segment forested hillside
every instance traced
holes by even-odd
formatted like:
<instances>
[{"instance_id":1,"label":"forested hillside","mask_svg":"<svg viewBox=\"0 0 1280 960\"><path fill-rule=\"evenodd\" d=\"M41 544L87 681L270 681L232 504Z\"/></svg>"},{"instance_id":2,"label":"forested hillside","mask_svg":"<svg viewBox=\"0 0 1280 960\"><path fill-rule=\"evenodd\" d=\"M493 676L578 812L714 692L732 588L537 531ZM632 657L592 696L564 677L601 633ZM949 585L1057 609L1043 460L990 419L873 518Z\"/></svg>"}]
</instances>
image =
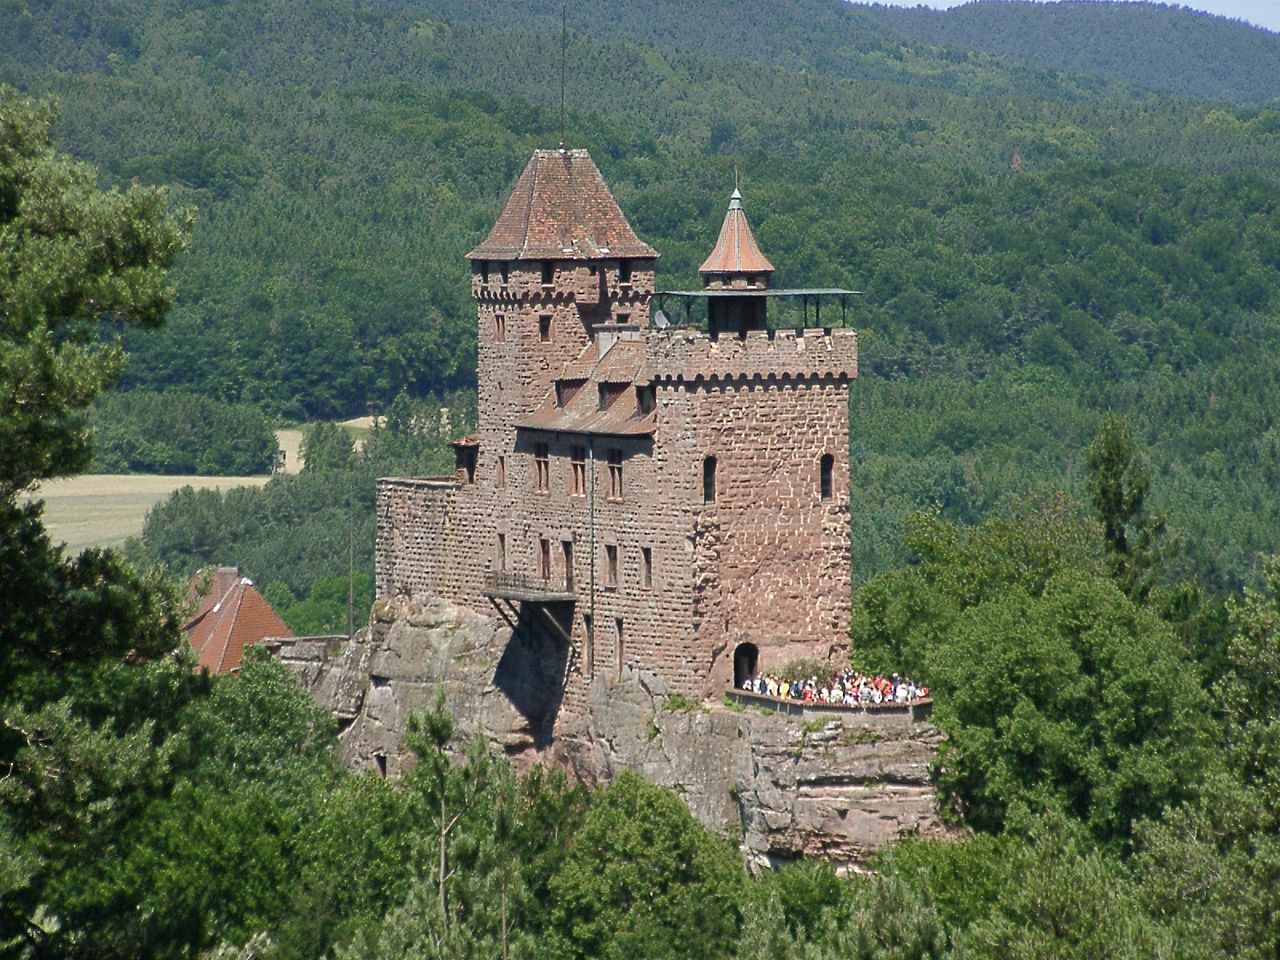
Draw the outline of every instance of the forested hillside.
<instances>
[{"instance_id":1,"label":"forested hillside","mask_svg":"<svg viewBox=\"0 0 1280 960\"><path fill-rule=\"evenodd\" d=\"M854 435L855 575L860 581L900 559L901 519L914 508L936 502L948 517L971 523L1027 491L1047 485L1079 490L1079 450L1108 408L1130 415L1157 464L1156 496L1187 548L1180 568L1219 588L1250 581L1280 532L1272 488L1280 268L1275 184L1280 180L1280 113L1133 93L1130 86L892 39L873 12L822 0L791 0L762 17L755 5L723 0L710 8L656 2L574 13L567 46L570 142L590 148L642 236L662 250L660 286L685 287L712 242L735 164L758 235L785 284L835 284L865 291L850 319L864 334ZM145 339L128 330L124 388L180 389L294 418L332 418L384 410L399 393L422 399L473 386L474 322L462 254L483 235L530 150L558 139L559 6L414 0L391 4L110 1L92 11L64 0L10 2L0 75L25 90L59 96L62 144L99 164L106 182L164 183L199 212L190 251L175 272L180 297L166 329ZM291 566L294 593L302 570L338 574L316 558ZM187 565L214 550L194 543ZM266 569L249 571L264 583L283 575Z\"/></svg>"},{"instance_id":2,"label":"forested hillside","mask_svg":"<svg viewBox=\"0 0 1280 960\"><path fill-rule=\"evenodd\" d=\"M1280 52L1280 34L1174 4L1129 2L1035 3L1024 0L990 0L970 3L945 11L877 5L865 10L876 24L907 42L934 44L954 50L977 51L1044 68L1089 74L1173 94L1246 105L1261 105L1280 97L1280 76L1274 67Z\"/></svg>"}]
</instances>

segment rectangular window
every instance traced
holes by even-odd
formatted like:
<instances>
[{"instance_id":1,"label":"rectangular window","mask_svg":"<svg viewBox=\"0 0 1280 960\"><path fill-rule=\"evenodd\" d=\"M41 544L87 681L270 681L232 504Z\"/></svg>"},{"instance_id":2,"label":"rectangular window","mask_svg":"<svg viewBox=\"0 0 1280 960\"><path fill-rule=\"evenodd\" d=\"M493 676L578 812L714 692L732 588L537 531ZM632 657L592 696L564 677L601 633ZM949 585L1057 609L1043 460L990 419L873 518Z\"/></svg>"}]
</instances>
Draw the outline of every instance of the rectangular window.
<instances>
[{"instance_id":1,"label":"rectangular window","mask_svg":"<svg viewBox=\"0 0 1280 960\"><path fill-rule=\"evenodd\" d=\"M571 592L574 588L573 553L573 545L572 541L562 541L562 556L564 567L564 587L566 592Z\"/></svg>"},{"instance_id":2,"label":"rectangular window","mask_svg":"<svg viewBox=\"0 0 1280 960\"><path fill-rule=\"evenodd\" d=\"M642 558L641 575L641 584L642 588L647 590L652 589L653 581L652 558L652 549L649 547L643 547L641 551Z\"/></svg>"},{"instance_id":3,"label":"rectangular window","mask_svg":"<svg viewBox=\"0 0 1280 960\"><path fill-rule=\"evenodd\" d=\"M505 489L506 485L505 455L498 455L496 466L496 487L499 489Z\"/></svg>"},{"instance_id":4,"label":"rectangular window","mask_svg":"<svg viewBox=\"0 0 1280 960\"><path fill-rule=\"evenodd\" d=\"M550 286L554 284L554 265L552 261L542 261L541 266L541 281L543 286Z\"/></svg>"},{"instance_id":5,"label":"rectangular window","mask_svg":"<svg viewBox=\"0 0 1280 960\"><path fill-rule=\"evenodd\" d=\"M497 536L497 549L495 559L495 569L504 573L507 569L506 548L506 539L505 534L499 533Z\"/></svg>"},{"instance_id":6,"label":"rectangular window","mask_svg":"<svg viewBox=\"0 0 1280 960\"><path fill-rule=\"evenodd\" d=\"M546 443L535 444L534 472L535 490L546 493L549 489L549 449Z\"/></svg>"},{"instance_id":7,"label":"rectangular window","mask_svg":"<svg viewBox=\"0 0 1280 960\"><path fill-rule=\"evenodd\" d=\"M494 323L493 340L496 342L502 342L506 340L505 329L505 315L499 313L494 315Z\"/></svg>"},{"instance_id":8,"label":"rectangular window","mask_svg":"<svg viewBox=\"0 0 1280 960\"><path fill-rule=\"evenodd\" d=\"M545 538L540 538L539 541L537 563L538 573L538 577L543 580L549 580L551 575L550 564L550 540Z\"/></svg>"},{"instance_id":9,"label":"rectangular window","mask_svg":"<svg viewBox=\"0 0 1280 960\"><path fill-rule=\"evenodd\" d=\"M636 386L637 410L642 414L647 414L653 411L656 404L655 388L651 386Z\"/></svg>"},{"instance_id":10,"label":"rectangular window","mask_svg":"<svg viewBox=\"0 0 1280 960\"><path fill-rule=\"evenodd\" d=\"M490 272L490 265L488 261L480 261L480 271L482 284L487 286L489 284Z\"/></svg>"},{"instance_id":11,"label":"rectangular window","mask_svg":"<svg viewBox=\"0 0 1280 960\"><path fill-rule=\"evenodd\" d=\"M618 545L606 544L605 549L605 568L604 587L608 590L616 590L618 586Z\"/></svg>"},{"instance_id":12,"label":"rectangular window","mask_svg":"<svg viewBox=\"0 0 1280 960\"><path fill-rule=\"evenodd\" d=\"M834 486L833 480L834 464L834 455L825 453L820 460L820 498L826 502L833 498Z\"/></svg>"},{"instance_id":13,"label":"rectangular window","mask_svg":"<svg viewBox=\"0 0 1280 960\"><path fill-rule=\"evenodd\" d=\"M594 672L594 625L590 614L583 614L583 623L586 635L584 663L583 671L589 678L593 676Z\"/></svg>"},{"instance_id":14,"label":"rectangular window","mask_svg":"<svg viewBox=\"0 0 1280 960\"><path fill-rule=\"evenodd\" d=\"M571 460L570 493L574 496L585 496L587 480L586 465L586 447L576 446L571 448Z\"/></svg>"},{"instance_id":15,"label":"rectangular window","mask_svg":"<svg viewBox=\"0 0 1280 960\"><path fill-rule=\"evenodd\" d=\"M609 486L609 499L618 500L622 499L623 495L622 466L622 451L618 449L609 449L608 454Z\"/></svg>"},{"instance_id":16,"label":"rectangular window","mask_svg":"<svg viewBox=\"0 0 1280 960\"><path fill-rule=\"evenodd\" d=\"M628 284L631 282L632 270L631 262L628 260L619 260L619 284Z\"/></svg>"},{"instance_id":17,"label":"rectangular window","mask_svg":"<svg viewBox=\"0 0 1280 960\"><path fill-rule=\"evenodd\" d=\"M539 338L540 342L551 342L553 337L552 322L552 316L544 314L539 316Z\"/></svg>"}]
</instances>

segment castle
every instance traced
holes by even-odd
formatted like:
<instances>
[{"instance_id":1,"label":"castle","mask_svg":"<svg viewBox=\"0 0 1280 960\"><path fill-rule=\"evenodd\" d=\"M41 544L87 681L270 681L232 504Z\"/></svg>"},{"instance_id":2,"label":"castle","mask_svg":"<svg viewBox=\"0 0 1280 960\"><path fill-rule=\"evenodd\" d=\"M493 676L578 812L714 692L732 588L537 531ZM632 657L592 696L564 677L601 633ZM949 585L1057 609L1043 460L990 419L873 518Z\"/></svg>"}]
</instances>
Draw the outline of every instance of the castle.
<instances>
[{"instance_id":1,"label":"castle","mask_svg":"<svg viewBox=\"0 0 1280 960\"><path fill-rule=\"evenodd\" d=\"M506 619L524 654L511 662L541 664L534 677L496 665L495 685L510 684L510 697L547 732L560 712L581 712L589 685L634 666L660 675L669 689L696 699L715 694L749 674L801 657L826 657L847 639L851 590L848 511L848 399L857 364L857 338L851 328L769 329L767 306L779 297L799 298L820 323L820 303L850 291L771 289L772 267L753 237L736 188L714 248L701 269L703 290L655 292L656 251L637 237L586 150L536 150L487 238L469 254L478 322L478 430L454 442L457 469L451 478L382 478L377 489L376 589L381 599L430 595ZM650 322L650 303L706 304L706 329L672 324L663 310Z\"/></svg>"}]
</instances>

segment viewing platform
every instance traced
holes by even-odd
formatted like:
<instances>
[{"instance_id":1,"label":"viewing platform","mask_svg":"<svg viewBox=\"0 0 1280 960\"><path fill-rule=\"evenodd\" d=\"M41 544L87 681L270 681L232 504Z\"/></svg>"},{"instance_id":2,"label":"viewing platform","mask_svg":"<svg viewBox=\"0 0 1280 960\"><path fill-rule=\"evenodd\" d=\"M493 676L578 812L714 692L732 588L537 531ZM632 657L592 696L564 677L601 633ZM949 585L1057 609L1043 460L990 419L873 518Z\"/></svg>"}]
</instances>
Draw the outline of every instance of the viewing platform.
<instances>
[{"instance_id":1,"label":"viewing platform","mask_svg":"<svg viewBox=\"0 0 1280 960\"><path fill-rule=\"evenodd\" d=\"M835 720L868 716L899 716L914 723L928 720L931 714L933 701L931 696L903 702L892 702L851 705L811 702L787 698L779 698L738 689L726 690L726 696L732 701L743 705L809 719L826 717Z\"/></svg>"}]
</instances>

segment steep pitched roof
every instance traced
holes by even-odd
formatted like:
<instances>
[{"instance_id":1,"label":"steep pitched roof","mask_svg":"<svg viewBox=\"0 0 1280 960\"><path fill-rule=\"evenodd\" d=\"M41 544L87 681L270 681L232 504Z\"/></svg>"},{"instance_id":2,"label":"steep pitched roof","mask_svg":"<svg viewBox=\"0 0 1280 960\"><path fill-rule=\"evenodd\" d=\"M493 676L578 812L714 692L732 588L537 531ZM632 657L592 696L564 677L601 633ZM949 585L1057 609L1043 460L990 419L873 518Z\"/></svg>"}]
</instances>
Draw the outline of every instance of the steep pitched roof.
<instances>
[{"instance_id":1,"label":"steep pitched roof","mask_svg":"<svg viewBox=\"0 0 1280 960\"><path fill-rule=\"evenodd\" d=\"M184 625L183 630L197 655L199 666L215 674L238 672L245 647L266 637L293 637L291 631L247 578L241 578L235 568L219 567L214 570L194 614ZM189 584L190 593L194 593L205 574L197 574Z\"/></svg>"},{"instance_id":2,"label":"steep pitched roof","mask_svg":"<svg viewBox=\"0 0 1280 960\"><path fill-rule=\"evenodd\" d=\"M469 259L515 260L522 259L552 260L557 259L582 260L606 257L633 259L657 258L658 252L637 237L586 150L536 150L514 187L507 203L487 238L467 255Z\"/></svg>"},{"instance_id":3,"label":"steep pitched roof","mask_svg":"<svg viewBox=\"0 0 1280 960\"><path fill-rule=\"evenodd\" d=\"M566 364L558 380L578 384L578 388L559 406L554 388L540 406L517 423L517 427L547 431L614 436L652 436L656 427L656 412L643 413L638 409L634 388L648 383L651 379L645 371L646 344L639 340L618 340L600 357L596 344L589 344L578 358ZM606 388L608 401L602 410L600 392L602 386Z\"/></svg>"},{"instance_id":4,"label":"steep pitched roof","mask_svg":"<svg viewBox=\"0 0 1280 960\"><path fill-rule=\"evenodd\" d=\"M735 188L715 247L698 271L703 274L768 274L774 270L773 265L760 251L743 210L739 191Z\"/></svg>"}]
</instances>

